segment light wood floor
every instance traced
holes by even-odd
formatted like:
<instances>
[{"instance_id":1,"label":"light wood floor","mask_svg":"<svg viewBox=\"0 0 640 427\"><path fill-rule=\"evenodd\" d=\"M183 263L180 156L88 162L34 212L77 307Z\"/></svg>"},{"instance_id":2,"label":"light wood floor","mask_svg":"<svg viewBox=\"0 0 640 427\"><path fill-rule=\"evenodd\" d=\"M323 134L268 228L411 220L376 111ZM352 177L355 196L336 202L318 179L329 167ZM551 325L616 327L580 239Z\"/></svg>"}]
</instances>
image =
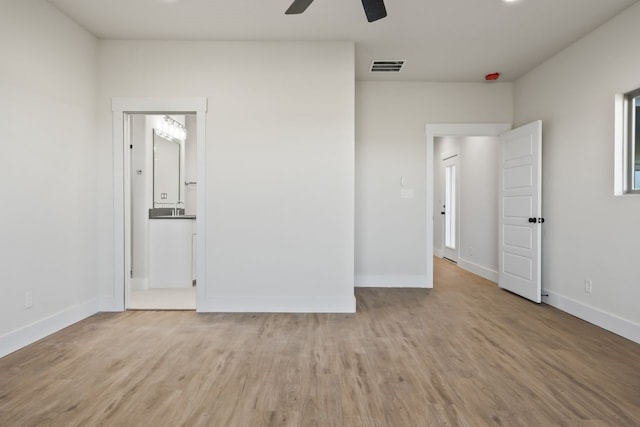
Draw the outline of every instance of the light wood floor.
<instances>
[{"instance_id":1,"label":"light wood floor","mask_svg":"<svg viewBox=\"0 0 640 427\"><path fill-rule=\"evenodd\" d=\"M640 346L544 305L539 306L502 291L493 284L437 259L435 290L395 289L357 289L358 313L354 315L274 314L196 314L192 312L132 312L97 315L0 360L0 426L236 426L243 427L266 426L503 426L510 427L525 426L640 426Z\"/></svg>"}]
</instances>

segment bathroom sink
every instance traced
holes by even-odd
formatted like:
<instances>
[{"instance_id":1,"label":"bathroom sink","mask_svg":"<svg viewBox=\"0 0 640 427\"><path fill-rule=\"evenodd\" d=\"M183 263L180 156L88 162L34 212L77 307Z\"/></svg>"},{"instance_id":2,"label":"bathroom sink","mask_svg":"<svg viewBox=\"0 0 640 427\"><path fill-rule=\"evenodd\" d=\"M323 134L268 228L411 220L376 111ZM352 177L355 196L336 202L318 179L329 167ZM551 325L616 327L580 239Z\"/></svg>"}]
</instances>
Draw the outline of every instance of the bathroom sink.
<instances>
[{"instance_id":1,"label":"bathroom sink","mask_svg":"<svg viewBox=\"0 0 640 427\"><path fill-rule=\"evenodd\" d=\"M150 216L150 219L194 219L197 217L194 215L158 215L154 216Z\"/></svg>"},{"instance_id":2,"label":"bathroom sink","mask_svg":"<svg viewBox=\"0 0 640 427\"><path fill-rule=\"evenodd\" d=\"M195 215L185 215L185 211L182 207L178 209L178 215L174 215L174 208L155 208L153 209L149 209L149 219L195 219Z\"/></svg>"}]
</instances>

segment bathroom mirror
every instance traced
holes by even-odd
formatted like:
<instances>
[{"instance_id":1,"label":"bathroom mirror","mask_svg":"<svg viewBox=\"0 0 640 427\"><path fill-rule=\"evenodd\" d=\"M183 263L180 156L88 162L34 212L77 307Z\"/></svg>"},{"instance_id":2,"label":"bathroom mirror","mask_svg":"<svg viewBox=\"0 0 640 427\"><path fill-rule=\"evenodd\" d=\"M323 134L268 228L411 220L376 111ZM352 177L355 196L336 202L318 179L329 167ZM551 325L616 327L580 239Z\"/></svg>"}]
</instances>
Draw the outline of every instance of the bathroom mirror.
<instances>
[{"instance_id":1,"label":"bathroom mirror","mask_svg":"<svg viewBox=\"0 0 640 427\"><path fill-rule=\"evenodd\" d=\"M165 138L154 130L153 133L153 204L154 208L175 207L177 202L181 202L180 187L180 166L181 162L180 155L181 150L180 143L175 140Z\"/></svg>"}]
</instances>

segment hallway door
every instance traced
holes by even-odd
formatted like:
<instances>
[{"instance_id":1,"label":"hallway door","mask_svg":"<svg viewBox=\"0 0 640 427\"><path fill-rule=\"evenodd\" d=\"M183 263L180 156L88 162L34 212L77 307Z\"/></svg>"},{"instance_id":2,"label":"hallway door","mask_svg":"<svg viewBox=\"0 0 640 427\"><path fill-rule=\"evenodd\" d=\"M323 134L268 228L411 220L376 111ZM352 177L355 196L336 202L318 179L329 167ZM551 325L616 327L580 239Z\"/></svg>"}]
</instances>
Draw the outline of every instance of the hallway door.
<instances>
[{"instance_id":1,"label":"hallway door","mask_svg":"<svg viewBox=\"0 0 640 427\"><path fill-rule=\"evenodd\" d=\"M501 163L499 193L499 277L498 283L500 287L536 302L541 303L541 229L543 221L541 210L541 185L542 121L536 121L501 135Z\"/></svg>"},{"instance_id":2,"label":"hallway door","mask_svg":"<svg viewBox=\"0 0 640 427\"><path fill-rule=\"evenodd\" d=\"M444 216L443 249L443 257L449 260L457 263L459 250L458 246L459 238L459 213L458 202L459 198L458 193L459 186L458 181L459 166L458 155L454 155L442 160L444 205L441 212Z\"/></svg>"}]
</instances>

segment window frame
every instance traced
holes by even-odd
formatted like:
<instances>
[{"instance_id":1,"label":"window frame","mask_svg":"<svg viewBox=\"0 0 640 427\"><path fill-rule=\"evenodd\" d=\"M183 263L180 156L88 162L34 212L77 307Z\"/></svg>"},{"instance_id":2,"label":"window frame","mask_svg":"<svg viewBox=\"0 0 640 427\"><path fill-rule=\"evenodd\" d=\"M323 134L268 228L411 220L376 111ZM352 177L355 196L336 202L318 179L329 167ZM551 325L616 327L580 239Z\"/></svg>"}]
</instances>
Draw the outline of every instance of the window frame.
<instances>
[{"instance_id":1,"label":"window frame","mask_svg":"<svg viewBox=\"0 0 640 427\"><path fill-rule=\"evenodd\" d=\"M636 152L640 147L636 147L636 120L639 120L636 116L636 106L634 100L636 98L640 98L640 88L639 88L624 94L624 102L623 111L625 123L624 129L625 133L625 185L624 194L640 194L640 186L634 189L635 179L635 162Z\"/></svg>"}]
</instances>

